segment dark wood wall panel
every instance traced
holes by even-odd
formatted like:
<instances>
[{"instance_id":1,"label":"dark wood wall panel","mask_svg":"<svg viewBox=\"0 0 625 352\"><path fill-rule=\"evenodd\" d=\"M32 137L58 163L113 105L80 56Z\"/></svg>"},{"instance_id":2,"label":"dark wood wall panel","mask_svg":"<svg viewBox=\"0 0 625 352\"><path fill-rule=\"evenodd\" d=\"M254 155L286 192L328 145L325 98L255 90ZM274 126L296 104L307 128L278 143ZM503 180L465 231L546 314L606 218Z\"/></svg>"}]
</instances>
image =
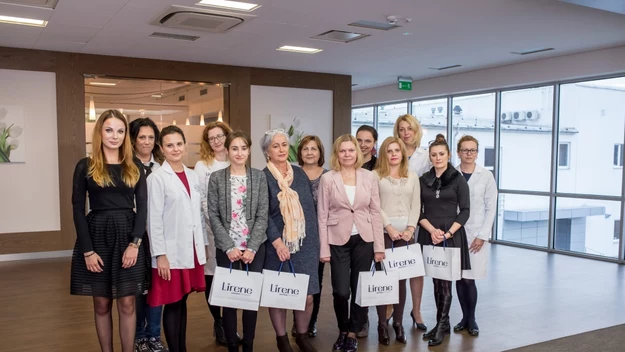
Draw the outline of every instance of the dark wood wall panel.
<instances>
[{"instance_id":1,"label":"dark wood wall panel","mask_svg":"<svg viewBox=\"0 0 625 352\"><path fill-rule=\"evenodd\" d=\"M56 76L57 98L57 124L61 231L0 234L0 254L24 253L72 249L75 241L75 234L71 204L72 175L75 164L84 156L85 135L84 112L84 74L94 74L132 78L221 83L229 83L230 87L226 91L224 120L229 122L233 128L251 132L251 84L297 88L333 90L334 136L350 132L351 106L351 77L329 74L220 65L147 59L56 52L0 47L0 69L9 69L54 72Z\"/></svg>"}]
</instances>

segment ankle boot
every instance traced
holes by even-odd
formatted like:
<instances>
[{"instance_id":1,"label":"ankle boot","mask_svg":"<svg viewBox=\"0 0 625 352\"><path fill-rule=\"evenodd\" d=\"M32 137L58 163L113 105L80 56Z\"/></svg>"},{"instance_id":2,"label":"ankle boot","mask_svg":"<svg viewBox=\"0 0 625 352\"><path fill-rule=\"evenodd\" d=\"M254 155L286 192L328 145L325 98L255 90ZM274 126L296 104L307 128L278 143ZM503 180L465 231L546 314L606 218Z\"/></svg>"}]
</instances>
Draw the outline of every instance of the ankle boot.
<instances>
[{"instance_id":1,"label":"ankle boot","mask_svg":"<svg viewBox=\"0 0 625 352\"><path fill-rule=\"evenodd\" d=\"M301 352L317 352L316 348L311 344L309 339L308 338L308 333L302 333L304 334L297 333L296 339L296 343L298 347L299 347Z\"/></svg>"},{"instance_id":2,"label":"ankle boot","mask_svg":"<svg viewBox=\"0 0 625 352\"><path fill-rule=\"evenodd\" d=\"M377 328L378 332L378 338L379 344L386 345L386 346L390 345L390 339L388 331L388 324L380 323L379 323Z\"/></svg>"},{"instance_id":3,"label":"ankle boot","mask_svg":"<svg viewBox=\"0 0 625 352\"><path fill-rule=\"evenodd\" d=\"M396 341L405 344L407 343L407 340L403 326L401 322L397 323L393 322L393 328L395 332L396 337Z\"/></svg>"},{"instance_id":4,"label":"ankle boot","mask_svg":"<svg viewBox=\"0 0 625 352\"><path fill-rule=\"evenodd\" d=\"M222 346L228 346L227 339L226 341L225 333L222 320L217 318L214 322L214 336L216 339L217 344L221 345Z\"/></svg>"},{"instance_id":5,"label":"ankle boot","mask_svg":"<svg viewBox=\"0 0 625 352\"><path fill-rule=\"evenodd\" d=\"M428 343L429 346L435 346L440 345L443 341L446 335L450 333L449 313L452 301L452 295L442 295L441 298L442 302L441 317L437 325L438 327L437 331Z\"/></svg>"},{"instance_id":6,"label":"ankle boot","mask_svg":"<svg viewBox=\"0 0 625 352\"><path fill-rule=\"evenodd\" d=\"M277 345L278 349L279 352L293 352L292 348L289 342L288 335L286 334L282 336L276 336Z\"/></svg>"},{"instance_id":7,"label":"ankle boot","mask_svg":"<svg viewBox=\"0 0 625 352\"><path fill-rule=\"evenodd\" d=\"M253 352L253 340L249 341L250 340L242 340L241 344L242 346L242 352Z\"/></svg>"},{"instance_id":8,"label":"ankle boot","mask_svg":"<svg viewBox=\"0 0 625 352\"><path fill-rule=\"evenodd\" d=\"M308 327L308 337L316 337L318 332L317 329L317 323L316 318L315 320L311 320Z\"/></svg>"}]
</instances>

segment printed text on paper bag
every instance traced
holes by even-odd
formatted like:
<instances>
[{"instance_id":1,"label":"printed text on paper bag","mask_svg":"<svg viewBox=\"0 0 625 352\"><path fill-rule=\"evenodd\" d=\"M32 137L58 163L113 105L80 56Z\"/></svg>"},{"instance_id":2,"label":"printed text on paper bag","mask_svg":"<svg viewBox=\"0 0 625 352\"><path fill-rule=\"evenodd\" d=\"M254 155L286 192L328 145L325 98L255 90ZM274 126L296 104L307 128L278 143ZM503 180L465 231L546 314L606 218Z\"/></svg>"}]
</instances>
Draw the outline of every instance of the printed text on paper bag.
<instances>
[{"instance_id":1,"label":"printed text on paper bag","mask_svg":"<svg viewBox=\"0 0 625 352\"><path fill-rule=\"evenodd\" d=\"M241 295L250 295L254 292L252 288L243 287L232 285L229 283L224 282L223 284L222 282L222 291L225 291L230 292L234 294Z\"/></svg>"},{"instance_id":2,"label":"printed text on paper bag","mask_svg":"<svg viewBox=\"0 0 625 352\"><path fill-rule=\"evenodd\" d=\"M436 267L446 267L448 266L448 262L446 261L438 260L427 257L426 261L427 263Z\"/></svg>"},{"instance_id":3,"label":"printed text on paper bag","mask_svg":"<svg viewBox=\"0 0 625 352\"><path fill-rule=\"evenodd\" d=\"M282 296L298 296L300 292L299 289L288 288L286 287L281 287L276 284L271 284L270 287L270 292L273 292L277 293Z\"/></svg>"}]
</instances>

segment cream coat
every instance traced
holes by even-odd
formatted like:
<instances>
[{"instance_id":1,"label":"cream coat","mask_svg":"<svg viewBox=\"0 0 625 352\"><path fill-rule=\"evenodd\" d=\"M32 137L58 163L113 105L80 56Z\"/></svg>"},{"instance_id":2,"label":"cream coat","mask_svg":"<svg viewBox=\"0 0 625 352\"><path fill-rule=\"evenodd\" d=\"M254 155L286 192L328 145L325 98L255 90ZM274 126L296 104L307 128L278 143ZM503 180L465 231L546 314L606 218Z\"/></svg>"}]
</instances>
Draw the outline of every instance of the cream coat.
<instances>
[{"instance_id":1,"label":"cream coat","mask_svg":"<svg viewBox=\"0 0 625 352\"><path fill-rule=\"evenodd\" d=\"M156 268L156 257L160 255L166 255L172 269L189 269L194 267L194 244L198 262L203 265L206 261L206 246L208 242L204 228L204 224L202 219L201 188L197 174L185 166L184 171L189 183L190 197L184 185L166 160L161 167L150 175L147 180L149 197L148 202L148 233L150 241L152 260L152 267Z\"/></svg>"}]
</instances>

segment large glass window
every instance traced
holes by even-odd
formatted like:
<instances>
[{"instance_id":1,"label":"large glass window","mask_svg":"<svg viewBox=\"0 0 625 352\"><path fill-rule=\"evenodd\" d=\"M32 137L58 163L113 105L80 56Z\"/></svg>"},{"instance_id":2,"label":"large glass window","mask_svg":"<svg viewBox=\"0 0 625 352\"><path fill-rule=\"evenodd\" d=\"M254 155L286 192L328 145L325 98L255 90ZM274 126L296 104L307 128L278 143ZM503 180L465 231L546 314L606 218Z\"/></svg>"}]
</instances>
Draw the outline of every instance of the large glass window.
<instances>
[{"instance_id":1,"label":"large glass window","mask_svg":"<svg viewBox=\"0 0 625 352\"><path fill-rule=\"evenodd\" d=\"M494 166L494 147L495 99L495 93L484 94L459 97L454 97L452 101L453 110L452 117L452 136L449 140L450 146L452 150L452 161L453 165L459 164L460 160L456 152L458 140L466 135L470 135L477 139L479 143L477 164L492 170Z\"/></svg>"},{"instance_id":2,"label":"large glass window","mask_svg":"<svg viewBox=\"0 0 625 352\"><path fill-rule=\"evenodd\" d=\"M499 205L497 239L517 243L542 247L546 247L548 242L549 214L549 196L542 196L511 194L499 194Z\"/></svg>"},{"instance_id":3,"label":"large glass window","mask_svg":"<svg viewBox=\"0 0 625 352\"><path fill-rule=\"evenodd\" d=\"M554 243L555 249L612 257L617 257L619 244L615 239L615 233L618 234L620 230L620 222L621 206L619 201L612 201L568 198L558 197L556 201L556 221Z\"/></svg>"},{"instance_id":4,"label":"large glass window","mask_svg":"<svg viewBox=\"0 0 625 352\"><path fill-rule=\"evenodd\" d=\"M557 176L557 192L602 195L620 196L622 180L622 147L624 140L625 114L625 78L612 79L564 84L560 87L559 139L560 145L569 143L573 148L570 157L570 166L568 170L559 170ZM559 152L558 165L562 167L563 155Z\"/></svg>"},{"instance_id":5,"label":"large glass window","mask_svg":"<svg viewBox=\"0 0 625 352\"><path fill-rule=\"evenodd\" d=\"M362 108L356 108L352 109L351 128L351 134L355 136L358 129L361 125L368 125L374 127L374 107L364 107Z\"/></svg>"},{"instance_id":6,"label":"large glass window","mask_svg":"<svg viewBox=\"0 0 625 352\"><path fill-rule=\"evenodd\" d=\"M535 88L502 92L501 99L501 114L499 118L501 123L500 149L500 188L507 189L537 191L550 191L550 181L552 138L553 86Z\"/></svg>"},{"instance_id":7,"label":"large glass window","mask_svg":"<svg viewBox=\"0 0 625 352\"><path fill-rule=\"evenodd\" d=\"M435 140L436 135L440 133L447 136L447 98L441 99L416 101L412 103L412 114L421 124L423 131L423 136L421 142L421 147L427 148L431 142Z\"/></svg>"},{"instance_id":8,"label":"large glass window","mask_svg":"<svg viewBox=\"0 0 625 352\"><path fill-rule=\"evenodd\" d=\"M393 135L393 128L396 121L398 117L407 113L408 111L408 104L404 102L405 103L382 105L378 106L378 124L377 128L378 134L378 146L388 137Z\"/></svg>"}]
</instances>

